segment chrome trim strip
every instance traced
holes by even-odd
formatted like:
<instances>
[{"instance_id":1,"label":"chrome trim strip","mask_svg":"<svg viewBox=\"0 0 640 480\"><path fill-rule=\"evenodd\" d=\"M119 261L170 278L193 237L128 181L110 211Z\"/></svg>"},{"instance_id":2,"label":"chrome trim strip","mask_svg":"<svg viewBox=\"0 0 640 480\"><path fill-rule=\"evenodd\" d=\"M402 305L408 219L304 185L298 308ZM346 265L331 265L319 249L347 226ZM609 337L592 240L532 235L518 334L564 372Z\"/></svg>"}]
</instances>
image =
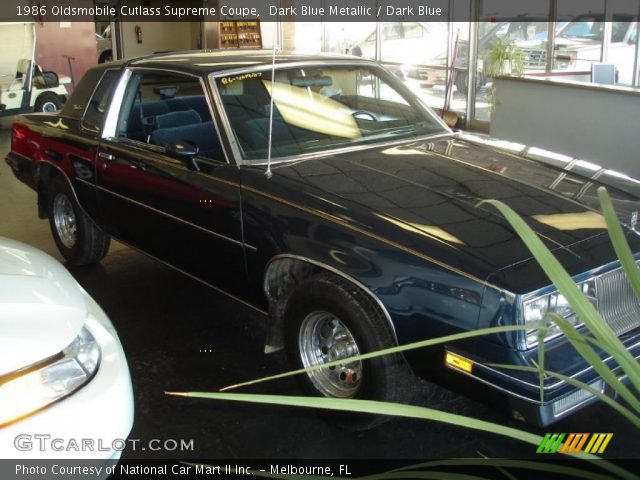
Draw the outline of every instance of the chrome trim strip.
<instances>
[{"instance_id":1,"label":"chrome trim strip","mask_svg":"<svg viewBox=\"0 0 640 480\"><path fill-rule=\"evenodd\" d=\"M264 315L268 315L268 312L267 312L228 292L193 275L161 259L160 259L149 253L139 249L116 237L113 237L119 242L128 247L141 253L146 256L155 260L181 273L214 290L239 302Z\"/></svg>"},{"instance_id":2,"label":"chrome trim strip","mask_svg":"<svg viewBox=\"0 0 640 480\"><path fill-rule=\"evenodd\" d=\"M309 60L288 61L280 62L276 62L276 70L288 68L315 66L330 66L334 65L359 67L368 66L381 66L373 60L349 58L341 59L333 57L327 57L327 61ZM210 73L209 76L216 78L232 75L236 75L253 72L264 71L270 71L272 67L271 62L271 56L269 56L269 61L260 65L253 65L224 70L220 70Z\"/></svg>"},{"instance_id":3,"label":"chrome trim strip","mask_svg":"<svg viewBox=\"0 0 640 480\"><path fill-rule=\"evenodd\" d=\"M219 113L222 122L222 126L226 133L232 152L234 160L237 166L240 167L243 161L239 146L228 118L218 89L213 75L208 75L207 79L212 96L212 99Z\"/></svg>"},{"instance_id":4,"label":"chrome trim strip","mask_svg":"<svg viewBox=\"0 0 640 480\"><path fill-rule=\"evenodd\" d=\"M316 152L311 152L294 156L280 157L271 161L271 165L274 166L289 163L293 163L313 158L319 158L339 154L365 150L381 147L386 147L403 144L410 144L418 142L452 136L453 132L442 132L440 133L430 134L414 137L409 139L405 138L376 143L359 145L355 145L348 147L342 147ZM250 160L245 160L241 159L240 163L245 166L263 166L267 165L266 159Z\"/></svg>"},{"instance_id":5,"label":"chrome trim strip","mask_svg":"<svg viewBox=\"0 0 640 480\"><path fill-rule=\"evenodd\" d=\"M480 363L473 362L475 367L477 366L488 371L517 382L529 387L539 390L539 385L527 382L521 379L514 377L496 369ZM562 380L558 380L558 381L547 386L543 386L545 391L555 389L567 383ZM589 366L571 375L569 378L574 379L593 369L593 367ZM634 344L626 347L627 350L631 350L640 347L640 340ZM609 362L613 359L613 355L602 359L605 364ZM640 361L640 354L635 359ZM459 354L452 352L459 356Z\"/></svg>"},{"instance_id":6,"label":"chrome trim strip","mask_svg":"<svg viewBox=\"0 0 640 480\"><path fill-rule=\"evenodd\" d=\"M513 392L503 387L501 387L487 380L472 374L459 369L453 367L445 363L446 368L466 376L482 383L493 388L509 395L520 399L539 406L544 405L537 400L533 400L529 398ZM474 366L483 366L475 362L472 362ZM455 355L464 358L466 358L456 353Z\"/></svg>"},{"instance_id":7,"label":"chrome trim strip","mask_svg":"<svg viewBox=\"0 0 640 480\"><path fill-rule=\"evenodd\" d=\"M122 195L100 186L82 179L77 179L77 181L124 200L132 203L138 206L142 207L169 218L180 222L201 231L209 234L219 239L227 241L241 247L245 247L251 251L256 252L257 248L253 246L218 233L197 225L168 213L150 206L138 201Z\"/></svg>"},{"instance_id":8,"label":"chrome trim strip","mask_svg":"<svg viewBox=\"0 0 640 480\"><path fill-rule=\"evenodd\" d=\"M358 280L347 274L331 266L316 260L301 256L292 254L278 254L271 258L267 264L263 277L263 289L268 299L270 299L266 282L271 265L277 261L283 259L292 259L309 263L329 271L341 277L354 284L375 301L383 313L391 329L396 344L398 344L398 338L394 324L388 311L382 302L368 287Z\"/></svg>"},{"instance_id":9,"label":"chrome trim strip","mask_svg":"<svg viewBox=\"0 0 640 480\"><path fill-rule=\"evenodd\" d=\"M114 91L109 108L100 137L104 139L113 138L116 136L120 111L128 83L131 76L131 70L125 69Z\"/></svg>"}]
</instances>

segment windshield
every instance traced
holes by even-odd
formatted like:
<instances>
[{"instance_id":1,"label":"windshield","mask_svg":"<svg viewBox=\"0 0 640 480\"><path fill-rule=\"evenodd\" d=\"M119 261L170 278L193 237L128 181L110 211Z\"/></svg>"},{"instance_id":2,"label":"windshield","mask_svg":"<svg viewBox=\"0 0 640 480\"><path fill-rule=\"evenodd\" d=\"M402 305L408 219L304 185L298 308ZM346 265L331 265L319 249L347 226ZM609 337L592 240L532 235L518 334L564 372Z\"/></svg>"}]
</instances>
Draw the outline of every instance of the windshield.
<instances>
[{"instance_id":1,"label":"windshield","mask_svg":"<svg viewBox=\"0 0 640 480\"><path fill-rule=\"evenodd\" d=\"M409 93L400 87L394 77L375 67L327 66L313 66L281 69L276 70L272 89L271 71L258 71L215 78L229 122L245 160L258 160L267 158L270 101L273 94L272 158L284 157L348 146L415 137L445 131L440 122Z\"/></svg>"}]
</instances>

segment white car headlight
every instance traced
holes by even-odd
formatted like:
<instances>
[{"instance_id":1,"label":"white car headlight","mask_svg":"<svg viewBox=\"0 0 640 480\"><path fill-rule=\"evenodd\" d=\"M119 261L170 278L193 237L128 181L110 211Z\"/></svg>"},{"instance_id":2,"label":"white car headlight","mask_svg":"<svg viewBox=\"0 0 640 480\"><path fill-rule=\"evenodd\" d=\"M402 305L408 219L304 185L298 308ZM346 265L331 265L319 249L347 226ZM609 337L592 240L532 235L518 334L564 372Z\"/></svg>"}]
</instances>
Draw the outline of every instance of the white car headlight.
<instances>
[{"instance_id":1,"label":"white car headlight","mask_svg":"<svg viewBox=\"0 0 640 480\"><path fill-rule=\"evenodd\" d=\"M19 372L0 378L0 427L44 408L74 392L92 379L98 368L100 360L100 347L88 329L84 327L74 341L59 354L53 357L50 362L27 369L23 373Z\"/></svg>"},{"instance_id":2,"label":"white car headlight","mask_svg":"<svg viewBox=\"0 0 640 480\"><path fill-rule=\"evenodd\" d=\"M546 314L550 312L556 313L569 321L575 327L580 327L583 323L571 308L566 298L558 292L554 292L543 296L523 301L523 314L525 325L541 322ZM577 286L590 302L597 308L596 292L594 278L580 283ZM532 348L538 344L538 329L531 329L526 331L526 348ZM561 329L554 323L550 323L546 332L544 342L562 334Z\"/></svg>"}]
</instances>

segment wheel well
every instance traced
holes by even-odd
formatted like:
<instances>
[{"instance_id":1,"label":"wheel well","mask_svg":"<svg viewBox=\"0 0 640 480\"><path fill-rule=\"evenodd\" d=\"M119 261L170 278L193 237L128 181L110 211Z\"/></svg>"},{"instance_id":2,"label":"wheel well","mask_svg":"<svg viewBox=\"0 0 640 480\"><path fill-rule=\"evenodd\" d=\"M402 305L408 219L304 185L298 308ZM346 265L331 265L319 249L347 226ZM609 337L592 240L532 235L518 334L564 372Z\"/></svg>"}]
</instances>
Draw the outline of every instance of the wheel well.
<instances>
[{"instance_id":1,"label":"wheel well","mask_svg":"<svg viewBox=\"0 0 640 480\"><path fill-rule=\"evenodd\" d=\"M37 194L38 214L39 218L43 219L48 218L47 201L47 189L54 177L61 174L56 168L46 163L41 162L38 167L37 180Z\"/></svg>"},{"instance_id":2,"label":"wheel well","mask_svg":"<svg viewBox=\"0 0 640 480\"><path fill-rule=\"evenodd\" d=\"M320 267L304 260L287 257L281 257L270 261L265 273L263 287L269 303L269 321L265 353L271 353L280 350L284 347L284 312L287 300L296 284L320 271Z\"/></svg>"},{"instance_id":3,"label":"wheel well","mask_svg":"<svg viewBox=\"0 0 640 480\"><path fill-rule=\"evenodd\" d=\"M356 280L332 267L304 258L291 255L282 255L271 260L265 272L263 287L269 303L269 316L267 332L267 341L265 347L265 353L270 353L280 350L284 347L284 313L288 299L295 286L305 279L321 272L328 272L349 281L353 286L374 299L386 317L395 336L395 328L387 311L380 301L367 287Z\"/></svg>"}]
</instances>

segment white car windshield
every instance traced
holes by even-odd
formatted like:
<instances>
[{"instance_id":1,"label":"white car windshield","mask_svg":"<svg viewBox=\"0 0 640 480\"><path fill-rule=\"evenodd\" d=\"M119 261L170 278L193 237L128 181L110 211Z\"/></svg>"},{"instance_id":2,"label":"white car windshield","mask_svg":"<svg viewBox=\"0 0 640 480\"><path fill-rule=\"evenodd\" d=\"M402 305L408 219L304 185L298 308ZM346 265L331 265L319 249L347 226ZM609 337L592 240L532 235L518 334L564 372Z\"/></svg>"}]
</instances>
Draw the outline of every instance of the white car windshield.
<instances>
[{"instance_id":1,"label":"white car windshield","mask_svg":"<svg viewBox=\"0 0 640 480\"><path fill-rule=\"evenodd\" d=\"M277 69L272 87L271 70L249 72L219 77L215 80L232 130L245 160L261 160L267 157L271 95L273 96L272 158L286 157L342 147L447 132L437 118L402 86L393 76L378 68L358 66L311 66Z\"/></svg>"}]
</instances>

